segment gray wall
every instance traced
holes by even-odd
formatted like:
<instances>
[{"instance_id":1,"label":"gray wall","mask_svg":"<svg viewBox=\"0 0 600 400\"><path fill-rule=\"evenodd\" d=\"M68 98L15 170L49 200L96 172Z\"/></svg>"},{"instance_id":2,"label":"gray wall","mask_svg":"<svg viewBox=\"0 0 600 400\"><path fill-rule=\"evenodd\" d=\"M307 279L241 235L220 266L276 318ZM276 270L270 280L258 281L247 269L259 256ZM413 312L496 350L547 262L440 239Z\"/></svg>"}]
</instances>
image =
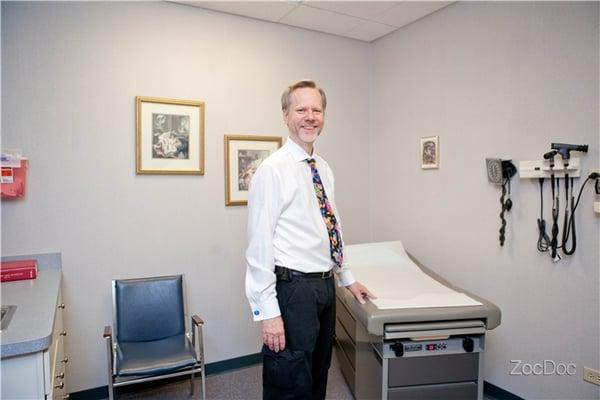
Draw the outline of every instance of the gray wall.
<instances>
[{"instance_id":1,"label":"gray wall","mask_svg":"<svg viewBox=\"0 0 600 400\"><path fill-rule=\"evenodd\" d=\"M69 361L69 391L78 391L106 384L104 347L101 336L102 327L111 321L110 283L111 279L185 272L190 310L206 319L205 344L208 363L259 352L259 325L253 323L243 290L246 207L224 207L224 134L288 135L280 113L279 97L284 87L293 80L311 76L329 91L327 124L317 148L336 171L337 194L348 243L370 241L368 168L354 169L354 160L363 157L368 148L368 106L360 94L368 91L368 44L356 41L167 3L2 3L2 146L22 148L30 161L26 199L2 203L2 254L62 251ZM135 95L204 100L206 104L206 174L202 177L180 176L135 176ZM354 191L355 178L363 182L364 190Z\"/></svg>"},{"instance_id":2,"label":"gray wall","mask_svg":"<svg viewBox=\"0 0 600 400\"><path fill-rule=\"evenodd\" d=\"M454 4L373 44L371 151L373 240L402 239L410 252L453 282L488 298L503 309L502 325L489 334L484 379L528 399L551 399L598 398L599 388L582 381L583 366L599 367L599 218L592 211L593 187L586 188L577 212L578 251L556 264L536 250L536 219L539 214L539 188L537 180L512 180L514 208L508 216L507 243L502 249L498 242L500 189L486 182L485 157L510 158L517 161L540 159L552 142L589 143L591 152L581 158L584 172L599 165L599 52L598 3L467 3ZM509 376L513 358L532 363L550 360L577 364L577 376ZM421 170L419 160L419 137L440 135L441 163L439 170ZM549 185L546 181L546 219L549 219Z\"/></svg>"},{"instance_id":3,"label":"gray wall","mask_svg":"<svg viewBox=\"0 0 600 400\"><path fill-rule=\"evenodd\" d=\"M457 3L371 44L165 3L2 3L2 147L22 147L30 159L28 193L24 201L2 202L2 254L62 251L67 314L70 392L105 385L101 328L110 322L110 280L114 278L185 272L191 309L207 319L205 338L209 363L258 351L258 326L251 322L243 292L246 209L224 207L223 134L286 135L278 110L279 91L291 80L312 76L327 89L330 100L326 127L318 147L336 171L338 197L348 243L401 238L413 254L455 283L489 298L503 309L503 324L490 334L484 379L527 398L598 398L598 389L580 380L583 365L599 368L599 219L591 211L591 189L586 190L578 211L579 251L556 265L535 250L538 191L537 182L513 180L514 209L508 218L508 244L501 250L497 244L499 190L486 182L484 157L538 159L552 141L590 143L590 153L583 158L584 171L598 164L598 4ZM197 99L206 101L206 173L205 177L135 176L134 99L136 95ZM546 359L577 363L577 377L509 377L511 358L536 363ZM422 171L418 160L420 136L440 135L442 156L440 170Z\"/></svg>"}]
</instances>

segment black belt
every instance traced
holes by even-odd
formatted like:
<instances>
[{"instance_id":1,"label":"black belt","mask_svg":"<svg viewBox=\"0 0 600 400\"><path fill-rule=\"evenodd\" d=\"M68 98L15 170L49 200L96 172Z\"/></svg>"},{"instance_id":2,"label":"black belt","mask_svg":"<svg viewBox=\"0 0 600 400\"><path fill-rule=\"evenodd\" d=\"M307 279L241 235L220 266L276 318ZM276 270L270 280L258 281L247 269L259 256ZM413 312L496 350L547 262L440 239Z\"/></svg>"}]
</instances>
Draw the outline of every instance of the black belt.
<instances>
[{"instance_id":1,"label":"black belt","mask_svg":"<svg viewBox=\"0 0 600 400\"><path fill-rule=\"evenodd\" d=\"M305 273L284 267L280 266L275 266L275 272L277 279L282 280L290 280L292 276L295 276L309 278L330 279L333 275L333 270L331 270L324 272Z\"/></svg>"}]
</instances>

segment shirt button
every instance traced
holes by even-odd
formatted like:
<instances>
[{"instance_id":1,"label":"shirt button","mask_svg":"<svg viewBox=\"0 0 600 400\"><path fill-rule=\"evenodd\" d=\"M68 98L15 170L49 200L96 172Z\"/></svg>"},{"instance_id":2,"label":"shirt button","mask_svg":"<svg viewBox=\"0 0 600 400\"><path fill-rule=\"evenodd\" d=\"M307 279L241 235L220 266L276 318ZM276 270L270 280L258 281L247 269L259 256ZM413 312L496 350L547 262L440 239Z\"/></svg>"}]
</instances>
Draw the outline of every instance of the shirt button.
<instances>
[{"instance_id":1,"label":"shirt button","mask_svg":"<svg viewBox=\"0 0 600 400\"><path fill-rule=\"evenodd\" d=\"M254 315L258 316L260 313L258 310L255 310L254 313Z\"/></svg>"}]
</instances>

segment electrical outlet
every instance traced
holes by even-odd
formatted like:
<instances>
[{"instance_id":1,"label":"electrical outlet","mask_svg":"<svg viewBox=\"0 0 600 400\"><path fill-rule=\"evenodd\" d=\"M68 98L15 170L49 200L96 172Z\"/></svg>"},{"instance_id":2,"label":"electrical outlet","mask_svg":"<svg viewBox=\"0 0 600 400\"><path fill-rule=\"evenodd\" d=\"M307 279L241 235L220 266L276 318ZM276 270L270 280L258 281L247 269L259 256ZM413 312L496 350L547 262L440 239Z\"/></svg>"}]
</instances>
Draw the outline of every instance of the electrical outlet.
<instances>
[{"instance_id":1,"label":"electrical outlet","mask_svg":"<svg viewBox=\"0 0 600 400\"><path fill-rule=\"evenodd\" d=\"M584 367L583 374L583 378L584 380L593 384L598 385L600 386L600 371L598 371L588 367Z\"/></svg>"}]
</instances>

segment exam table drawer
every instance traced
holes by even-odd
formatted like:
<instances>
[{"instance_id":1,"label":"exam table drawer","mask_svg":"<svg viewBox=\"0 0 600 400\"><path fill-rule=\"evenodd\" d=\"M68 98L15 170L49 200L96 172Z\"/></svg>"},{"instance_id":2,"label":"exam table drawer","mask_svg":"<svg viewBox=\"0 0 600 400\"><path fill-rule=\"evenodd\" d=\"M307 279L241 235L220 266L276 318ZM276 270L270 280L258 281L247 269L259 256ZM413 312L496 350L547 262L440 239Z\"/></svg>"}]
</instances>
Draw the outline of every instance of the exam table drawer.
<instances>
[{"instance_id":1,"label":"exam table drawer","mask_svg":"<svg viewBox=\"0 0 600 400\"><path fill-rule=\"evenodd\" d=\"M388 400L456 400L477 399L477 384L474 382L467 382L465 383L459 383L424 386L416 386L392 389L388 391Z\"/></svg>"},{"instance_id":2,"label":"exam table drawer","mask_svg":"<svg viewBox=\"0 0 600 400\"><path fill-rule=\"evenodd\" d=\"M456 382L477 381L478 377L479 357L479 353L467 353L462 354L416 357L409 357L405 358L401 357L389 359L389 364L388 383L389 387L413 385L425 385L432 384Z\"/></svg>"},{"instance_id":3,"label":"exam table drawer","mask_svg":"<svg viewBox=\"0 0 600 400\"><path fill-rule=\"evenodd\" d=\"M336 338L340 346L346 357L349 361L352 368L355 369L356 357L356 349L355 345L351 340L347 332L338 319L336 319Z\"/></svg>"},{"instance_id":4,"label":"exam table drawer","mask_svg":"<svg viewBox=\"0 0 600 400\"><path fill-rule=\"evenodd\" d=\"M336 295L336 314L338 319L349 335L353 343L356 343L356 321L351 315L343 302Z\"/></svg>"},{"instance_id":5,"label":"exam table drawer","mask_svg":"<svg viewBox=\"0 0 600 400\"><path fill-rule=\"evenodd\" d=\"M355 371L352 366L348 358L341 345L338 337L337 336L335 341L336 345L336 353L338 358L339 364L341 371L349 386L353 392L356 390L356 378Z\"/></svg>"}]
</instances>

